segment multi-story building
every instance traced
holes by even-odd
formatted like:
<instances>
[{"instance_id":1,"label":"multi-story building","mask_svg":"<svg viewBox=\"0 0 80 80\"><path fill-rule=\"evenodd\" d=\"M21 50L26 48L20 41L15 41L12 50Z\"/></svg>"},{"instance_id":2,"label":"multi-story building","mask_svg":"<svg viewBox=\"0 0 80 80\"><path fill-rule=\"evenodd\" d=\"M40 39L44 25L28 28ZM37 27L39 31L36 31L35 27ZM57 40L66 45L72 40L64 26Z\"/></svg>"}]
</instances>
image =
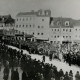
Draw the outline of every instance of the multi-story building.
<instances>
[{"instance_id":1,"label":"multi-story building","mask_svg":"<svg viewBox=\"0 0 80 80\"><path fill-rule=\"evenodd\" d=\"M22 32L32 35L34 35L34 36L38 41L38 39L43 40L49 40L49 24L51 15L51 11L49 10L43 10L33 11L33 10L30 12L22 12L17 14L15 24L16 29Z\"/></svg>"},{"instance_id":2,"label":"multi-story building","mask_svg":"<svg viewBox=\"0 0 80 80\"><path fill-rule=\"evenodd\" d=\"M64 18L61 17L57 18L51 18L50 21L51 19L50 24L50 32L49 36L50 34L49 41L53 41L55 43L70 42L72 42L73 36L73 32L72 34L73 30L73 23L71 18Z\"/></svg>"},{"instance_id":3,"label":"multi-story building","mask_svg":"<svg viewBox=\"0 0 80 80\"><path fill-rule=\"evenodd\" d=\"M51 17L51 11L49 10L40 10L36 11L32 10L31 12L21 12L16 15L15 25L15 29L18 30L24 34L25 33L30 34L28 35L32 35L38 40L48 40L50 43L50 41L54 43L64 43L62 42L66 43L64 42L68 43L66 42L72 43L78 41L79 43L80 39L80 20L74 20L71 18L64 18L60 17L54 18L56 17Z\"/></svg>"},{"instance_id":4,"label":"multi-story building","mask_svg":"<svg viewBox=\"0 0 80 80\"><path fill-rule=\"evenodd\" d=\"M11 16L12 15L3 15L5 16L0 16L0 29L10 29L14 27L15 21Z\"/></svg>"},{"instance_id":5,"label":"multi-story building","mask_svg":"<svg viewBox=\"0 0 80 80\"><path fill-rule=\"evenodd\" d=\"M76 44L76 42L79 43L80 43L80 20L74 20L73 23L74 26L73 31L73 42L75 42Z\"/></svg>"}]
</instances>

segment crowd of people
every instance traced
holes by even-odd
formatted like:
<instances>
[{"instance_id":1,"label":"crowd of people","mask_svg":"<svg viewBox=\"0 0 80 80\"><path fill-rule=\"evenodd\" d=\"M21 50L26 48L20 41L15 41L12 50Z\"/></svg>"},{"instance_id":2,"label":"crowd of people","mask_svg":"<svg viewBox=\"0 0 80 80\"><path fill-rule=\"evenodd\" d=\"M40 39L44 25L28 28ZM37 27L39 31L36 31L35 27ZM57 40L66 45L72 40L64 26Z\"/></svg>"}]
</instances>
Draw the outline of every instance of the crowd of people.
<instances>
[{"instance_id":1,"label":"crowd of people","mask_svg":"<svg viewBox=\"0 0 80 80\"><path fill-rule=\"evenodd\" d=\"M10 74L10 68L11 70L11 80L20 80L19 78L18 66L19 67L21 68L23 72L22 74L22 78L21 80L73 80L73 73L71 69L69 73L68 74L67 70L65 74L64 72L61 68L59 72L57 69L57 67L51 64L47 63L45 63L45 56L49 56L50 60L52 60L53 56L53 52L49 53L48 54L46 50L46 52L40 49L39 51L38 47L39 49L39 44L41 43L36 44L35 42L34 44L34 46L32 42L28 43L30 42L26 43L25 45L20 45L16 43L15 44L9 43L11 45L18 47L18 48L25 49L31 54L37 54L41 55L39 54L43 55L43 60L42 62L38 60L38 62L35 58L34 60L32 59L31 59L30 55L23 54L23 51L21 50L22 51L18 51L14 49L10 48L3 43L4 44L0 43L0 69L1 71L1 66L4 65L4 70L3 75L4 73L3 78L4 80L8 80L9 72ZM65 54L63 53L64 62L65 60L71 67L71 64L75 64L73 65L78 64L76 65L80 66L79 61L80 63L79 53L78 51L75 55L74 52L70 51L66 51L68 52ZM79 71L77 71L75 76L75 80L80 80L80 76ZM16 67L16 70L13 68ZM45 45L47 44L45 43L44 43ZM49 43L48 46L50 46Z\"/></svg>"},{"instance_id":2,"label":"crowd of people","mask_svg":"<svg viewBox=\"0 0 80 80\"><path fill-rule=\"evenodd\" d=\"M21 68L23 72L22 74L22 78L21 80L73 80L73 73L71 69L69 73L68 74L67 70L65 74L64 72L61 68L59 72L57 69L57 67L52 64L46 63L45 62L45 55L43 55L43 60L42 62L38 60L38 61L35 59L30 59L32 58L28 55L22 53L24 52L22 50L20 51L15 50L11 48L10 48L4 44L0 43L0 69L3 64L4 66L4 70L3 74L4 72L3 78L4 80L8 80L9 75L10 71L11 68L11 80L20 80L19 76L19 74L18 67L19 67ZM37 48L36 49L32 48L32 50L30 46L22 46L22 48L24 48L28 50L30 54L32 53L39 54L39 52ZM72 61L74 58L73 59L74 54L72 57L71 53L66 54L64 55L64 59L67 63L68 62L70 61L70 57ZM75 80L80 80L80 76L79 71L77 71L75 76ZM50 60L52 60L52 54L50 54ZM75 65L76 63L77 62L73 61L71 62L69 63L72 64L72 62L74 62ZM16 67L16 70L13 68Z\"/></svg>"}]
</instances>

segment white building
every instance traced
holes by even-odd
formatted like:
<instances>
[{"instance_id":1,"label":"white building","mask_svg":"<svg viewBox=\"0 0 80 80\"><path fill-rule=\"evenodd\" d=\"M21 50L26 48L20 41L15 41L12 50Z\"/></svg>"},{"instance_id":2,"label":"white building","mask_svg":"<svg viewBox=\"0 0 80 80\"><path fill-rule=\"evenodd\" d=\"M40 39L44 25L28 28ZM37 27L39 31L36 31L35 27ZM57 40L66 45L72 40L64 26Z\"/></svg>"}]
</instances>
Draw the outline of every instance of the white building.
<instances>
[{"instance_id":1,"label":"white building","mask_svg":"<svg viewBox=\"0 0 80 80\"><path fill-rule=\"evenodd\" d=\"M80 20L75 20L74 23L73 36L73 42L80 43Z\"/></svg>"},{"instance_id":2,"label":"white building","mask_svg":"<svg viewBox=\"0 0 80 80\"><path fill-rule=\"evenodd\" d=\"M60 17L58 18L51 18L50 25L50 35L49 33L50 37L49 40L53 42L53 43L57 43L68 42L72 42L73 38L73 28L72 19L68 18L64 18Z\"/></svg>"},{"instance_id":3,"label":"white building","mask_svg":"<svg viewBox=\"0 0 80 80\"><path fill-rule=\"evenodd\" d=\"M49 23L51 15L51 11L49 10L40 10L36 11L36 12L32 10L31 12L22 12L17 14L15 23L16 29L22 32L32 35L35 35L33 36L37 38L35 39L48 40L49 38Z\"/></svg>"}]
</instances>

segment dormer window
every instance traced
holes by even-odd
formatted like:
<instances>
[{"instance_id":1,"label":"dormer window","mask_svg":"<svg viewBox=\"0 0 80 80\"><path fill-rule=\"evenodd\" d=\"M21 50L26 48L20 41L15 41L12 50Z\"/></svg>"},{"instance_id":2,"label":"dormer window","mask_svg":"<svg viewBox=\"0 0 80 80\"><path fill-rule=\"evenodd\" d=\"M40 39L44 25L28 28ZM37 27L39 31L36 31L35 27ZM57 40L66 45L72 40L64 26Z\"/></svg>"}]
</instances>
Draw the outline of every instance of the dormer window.
<instances>
[{"instance_id":1,"label":"dormer window","mask_svg":"<svg viewBox=\"0 0 80 80\"><path fill-rule=\"evenodd\" d=\"M46 10L45 15L49 15L49 12L47 11Z\"/></svg>"},{"instance_id":2,"label":"dormer window","mask_svg":"<svg viewBox=\"0 0 80 80\"><path fill-rule=\"evenodd\" d=\"M51 23L51 26L55 25L54 24L53 20Z\"/></svg>"},{"instance_id":3,"label":"dormer window","mask_svg":"<svg viewBox=\"0 0 80 80\"><path fill-rule=\"evenodd\" d=\"M57 23L58 27L60 24L59 20Z\"/></svg>"},{"instance_id":4,"label":"dormer window","mask_svg":"<svg viewBox=\"0 0 80 80\"><path fill-rule=\"evenodd\" d=\"M66 21L65 24L65 26L69 26L69 21Z\"/></svg>"}]
</instances>

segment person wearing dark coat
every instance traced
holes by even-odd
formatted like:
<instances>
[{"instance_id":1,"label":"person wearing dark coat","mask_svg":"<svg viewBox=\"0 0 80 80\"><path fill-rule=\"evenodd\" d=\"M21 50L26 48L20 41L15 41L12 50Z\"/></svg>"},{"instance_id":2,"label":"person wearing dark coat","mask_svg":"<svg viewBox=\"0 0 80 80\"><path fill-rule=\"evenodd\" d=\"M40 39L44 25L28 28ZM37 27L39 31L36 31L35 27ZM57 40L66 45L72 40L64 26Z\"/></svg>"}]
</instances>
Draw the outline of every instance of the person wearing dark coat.
<instances>
[{"instance_id":1,"label":"person wearing dark coat","mask_svg":"<svg viewBox=\"0 0 80 80\"><path fill-rule=\"evenodd\" d=\"M69 80L69 76L67 71L64 76L64 80Z\"/></svg>"},{"instance_id":2,"label":"person wearing dark coat","mask_svg":"<svg viewBox=\"0 0 80 80\"><path fill-rule=\"evenodd\" d=\"M78 70L75 76L75 80L80 80L80 75Z\"/></svg>"},{"instance_id":3,"label":"person wearing dark coat","mask_svg":"<svg viewBox=\"0 0 80 80\"><path fill-rule=\"evenodd\" d=\"M15 80L19 80L19 75L18 70L17 68L15 72L14 70L14 78Z\"/></svg>"},{"instance_id":4,"label":"person wearing dark coat","mask_svg":"<svg viewBox=\"0 0 80 80\"><path fill-rule=\"evenodd\" d=\"M60 69L59 74L59 79L64 76L64 73L62 69Z\"/></svg>"},{"instance_id":5,"label":"person wearing dark coat","mask_svg":"<svg viewBox=\"0 0 80 80\"><path fill-rule=\"evenodd\" d=\"M22 80L27 80L27 76L25 72L23 70L22 76Z\"/></svg>"},{"instance_id":6,"label":"person wearing dark coat","mask_svg":"<svg viewBox=\"0 0 80 80\"><path fill-rule=\"evenodd\" d=\"M73 74L72 70L70 70L69 75L69 79L72 80L73 80Z\"/></svg>"},{"instance_id":7,"label":"person wearing dark coat","mask_svg":"<svg viewBox=\"0 0 80 80\"><path fill-rule=\"evenodd\" d=\"M4 80L8 80L9 74L9 68L7 67L5 67L3 72L4 74L3 78Z\"/></svg>"},{"instance_id":8,"label":"person wearing dark coat","mask_svg":"<svg viewBox=\"0 0 80 80\"><path fill-rule=\"evenodd\" d=\"M14 80L14 68L12 68L11 73L11 80Z\"/></svg>"},{"instance_id":9,"label":"person wearing dark coat","mask_svg":"<svg viewBox=\"0 0 80 80\"><path fill-rule=\"evenodd\" d=\"M43 62L45 62L45 55L43 55Z\"/></svg>"}]
</instances>

